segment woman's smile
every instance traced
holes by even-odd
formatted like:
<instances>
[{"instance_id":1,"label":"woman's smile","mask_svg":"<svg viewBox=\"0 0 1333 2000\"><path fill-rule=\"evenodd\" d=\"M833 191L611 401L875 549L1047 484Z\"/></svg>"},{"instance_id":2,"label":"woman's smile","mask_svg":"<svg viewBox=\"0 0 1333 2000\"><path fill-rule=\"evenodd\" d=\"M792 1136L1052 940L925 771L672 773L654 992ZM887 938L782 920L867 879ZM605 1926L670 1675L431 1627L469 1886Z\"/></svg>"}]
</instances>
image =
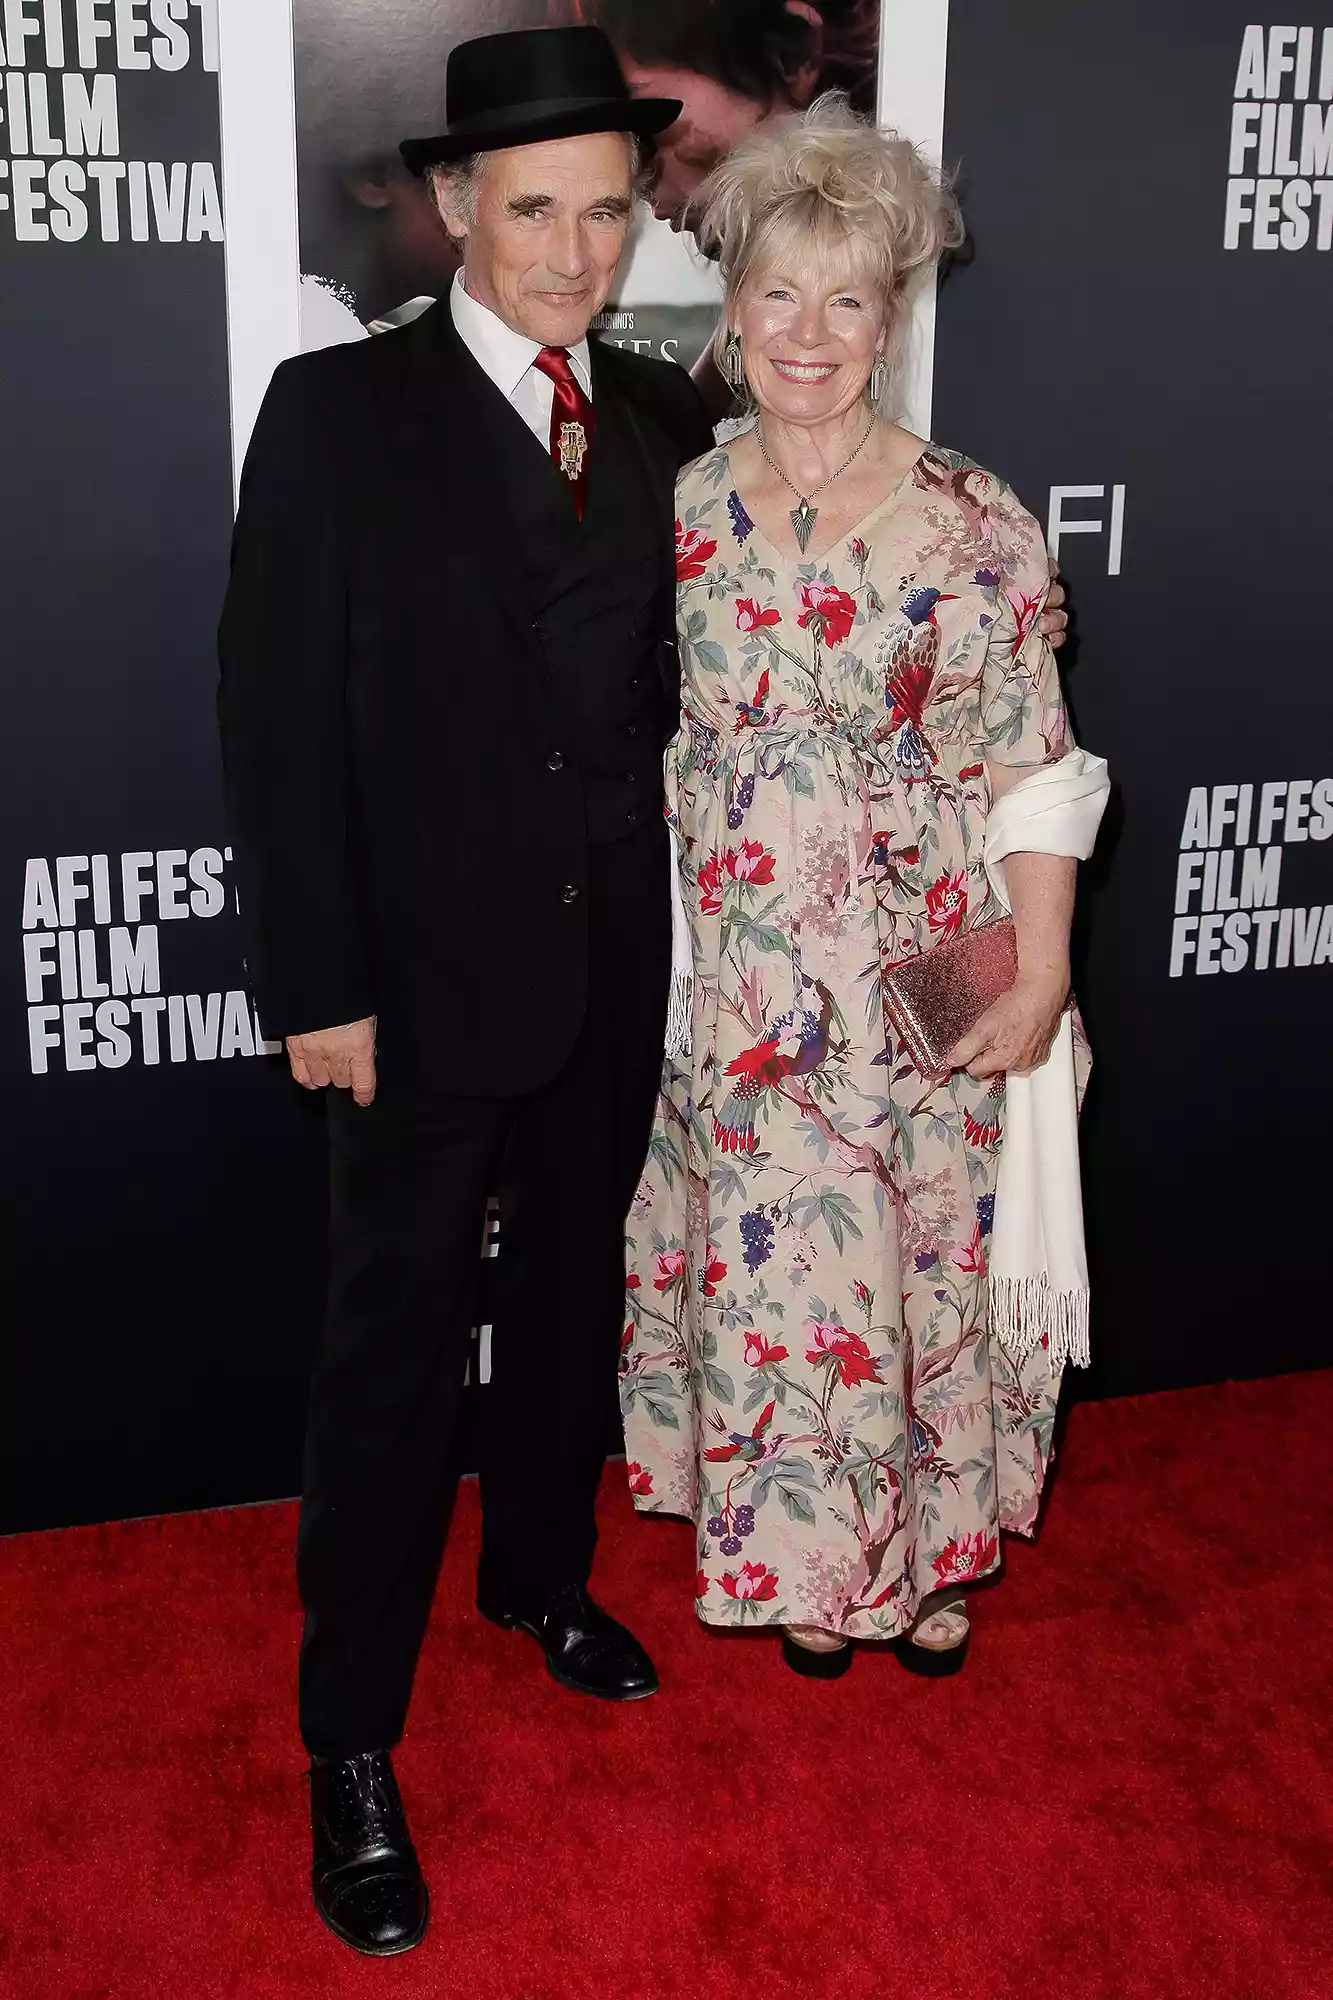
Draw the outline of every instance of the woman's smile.
<instances>
[{"instance_id":1,"label":"woman's smile","mask_svg":"<svg viewBox=\"0 0 1333 2000\"><path fill-rule=\"evenodd\" d=\"M769 357L769 365L785 379L798 383L816 383L825 381L837 372L840 364L800 362Z\"/></svg>"}]
</instances>

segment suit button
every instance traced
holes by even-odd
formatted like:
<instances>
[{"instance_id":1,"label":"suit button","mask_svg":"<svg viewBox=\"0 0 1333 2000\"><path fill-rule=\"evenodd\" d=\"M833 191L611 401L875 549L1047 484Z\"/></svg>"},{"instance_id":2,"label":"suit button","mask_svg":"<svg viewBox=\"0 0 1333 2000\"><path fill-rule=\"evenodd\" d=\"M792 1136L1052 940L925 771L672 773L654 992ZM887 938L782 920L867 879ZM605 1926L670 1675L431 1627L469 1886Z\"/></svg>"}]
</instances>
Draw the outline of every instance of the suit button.
<instances>
[{"instance_id":1,"label":"suit button","mask_svg":"<svg viewBox=\"0 0 1333 2000\"><path fill-rule=\"evenodd\" d=\"M565 760L559 751L553 751L547 758L547 768L552 772L558 772L563 769Z\"/></svg>"},{"instance_id":2,"label":"suit button","mask_svg":"<svg viewBox=\"0 0 1333 2000\"><path fill-rule=\"evenodd\" d=\"M637 736L638 728L636 724L631 723L626 726L626 735L632 739Z\"/></svg>"},{"instance_id":3,"label":"suit button","mask_svg":"<svg viewBox=\"0 0 1333 2000\"><path fill-rule=\"evenodd\" d=\"M640 681L639 677L632 677L629 684L632 688L636 688L640 685Z\"/></svg>"},{"instance_id":4,"label":"suit button","mask_svg":"<svg viewBox=\"0 0 1333 2000\"><path fill-rule=\"evenodd\" d=\"M626 814L626 822L631 828L637 825L639 818L637 811L632 810Z\"/></svg>"},{"instance_id":5,"label":"suit button","mask_svg":"<svg viewBox=\"0 0 1333 2000\"><path fill-rule=\"evenodd\" d=\"M580 892L576 885L566 885L561 892L563 902L568 905L574 903L578 898Z\"/></svg>"},{"instance_id":6,"label":"suit button","mask_svg":"<svg viewBox=\"0 0 1333 2000\"><path fill-rule=\"evenodd\" d=\"M636 774L633 771L625 773L624 782L631 785L637 782Z\"/></svg>"}]
</instances>

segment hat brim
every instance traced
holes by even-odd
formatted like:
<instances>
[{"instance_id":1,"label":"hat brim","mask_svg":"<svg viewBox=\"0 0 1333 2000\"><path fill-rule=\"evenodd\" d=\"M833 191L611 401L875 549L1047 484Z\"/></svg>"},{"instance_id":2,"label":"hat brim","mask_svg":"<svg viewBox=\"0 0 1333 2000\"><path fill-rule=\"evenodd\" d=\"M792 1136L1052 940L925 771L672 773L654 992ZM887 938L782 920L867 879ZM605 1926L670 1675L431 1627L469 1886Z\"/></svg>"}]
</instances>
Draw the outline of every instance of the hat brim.
<instances>
[{"instance_id":1,"label":"hat brim","mask_svg":"<svg viewBox=\"0 0 1333 2000\"><path fill-rule=\"evenodd\" d=\"M407 139L400 143L399 152L409 170L420 177L429 166L448 164L476 153L607 131L625 131L642 138L654 138L677 120L684 106L679 99L632 97L539 101L487 114L434 137Z\"/></svg>"}]
</instances>

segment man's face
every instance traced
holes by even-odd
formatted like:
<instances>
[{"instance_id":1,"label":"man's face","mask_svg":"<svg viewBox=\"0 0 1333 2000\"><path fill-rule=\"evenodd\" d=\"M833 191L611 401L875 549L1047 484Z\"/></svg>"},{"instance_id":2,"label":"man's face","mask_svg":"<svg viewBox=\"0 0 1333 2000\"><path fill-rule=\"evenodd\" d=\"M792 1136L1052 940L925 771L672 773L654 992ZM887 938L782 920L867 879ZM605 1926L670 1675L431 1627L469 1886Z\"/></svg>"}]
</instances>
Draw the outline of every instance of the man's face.
<instances>
[{"instance_id":1,"label":"man's face","mask_svg":"<svg viewBox=\"0 0 1333 2000\"><path fill-rule=\"evenodd\" d=\"M657 140L656 174L652 198L654 214L679 231L686 206L709 173L765 117L758 103L694 71L664 66L650 67L639 65L622 48L620 55L622 69L633 95L674 98L683 102L682 114Z\"/></svg>"},{"instance_id":2,"label":"man's face","mask_svg":"<svg viewBox=\"0 0 1333 2000\"><path fill-rule=\"evenodd\" d=\"M583 337L592 318L604 305L625 243L633 211L631 142L626 134L604 133L552 141L493 152L485 161L478 186L475 217L470 219L450 207L447 193L441 210L452 234L464 237L464 279L468 292L514 330L546 346L571 346Z\"/></svg>"}]
</instances>

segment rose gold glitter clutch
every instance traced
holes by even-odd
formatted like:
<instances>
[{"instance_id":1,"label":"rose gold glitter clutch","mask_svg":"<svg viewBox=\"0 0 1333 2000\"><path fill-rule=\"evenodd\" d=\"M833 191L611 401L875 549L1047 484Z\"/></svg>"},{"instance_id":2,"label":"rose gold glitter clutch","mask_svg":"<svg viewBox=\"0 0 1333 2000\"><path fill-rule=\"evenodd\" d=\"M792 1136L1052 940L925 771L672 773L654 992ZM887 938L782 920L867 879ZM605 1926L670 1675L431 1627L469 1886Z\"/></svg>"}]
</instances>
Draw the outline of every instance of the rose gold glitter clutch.
<instances>
[{"instance_id":1,"label":"rose gold glitter clutch","mask_svg":"<svg viewBox=\"0 0 1333 2000\"><path fill-rule=\"evenodd\" d=\"M948 1054L994 1001L1014 984L1018 970L1015 928L1011 917L993 919L887 969L883 979L885 1012L913 1062L923 1076L942 1076L948 1071Z\"/></svg>"}]
</instances>

